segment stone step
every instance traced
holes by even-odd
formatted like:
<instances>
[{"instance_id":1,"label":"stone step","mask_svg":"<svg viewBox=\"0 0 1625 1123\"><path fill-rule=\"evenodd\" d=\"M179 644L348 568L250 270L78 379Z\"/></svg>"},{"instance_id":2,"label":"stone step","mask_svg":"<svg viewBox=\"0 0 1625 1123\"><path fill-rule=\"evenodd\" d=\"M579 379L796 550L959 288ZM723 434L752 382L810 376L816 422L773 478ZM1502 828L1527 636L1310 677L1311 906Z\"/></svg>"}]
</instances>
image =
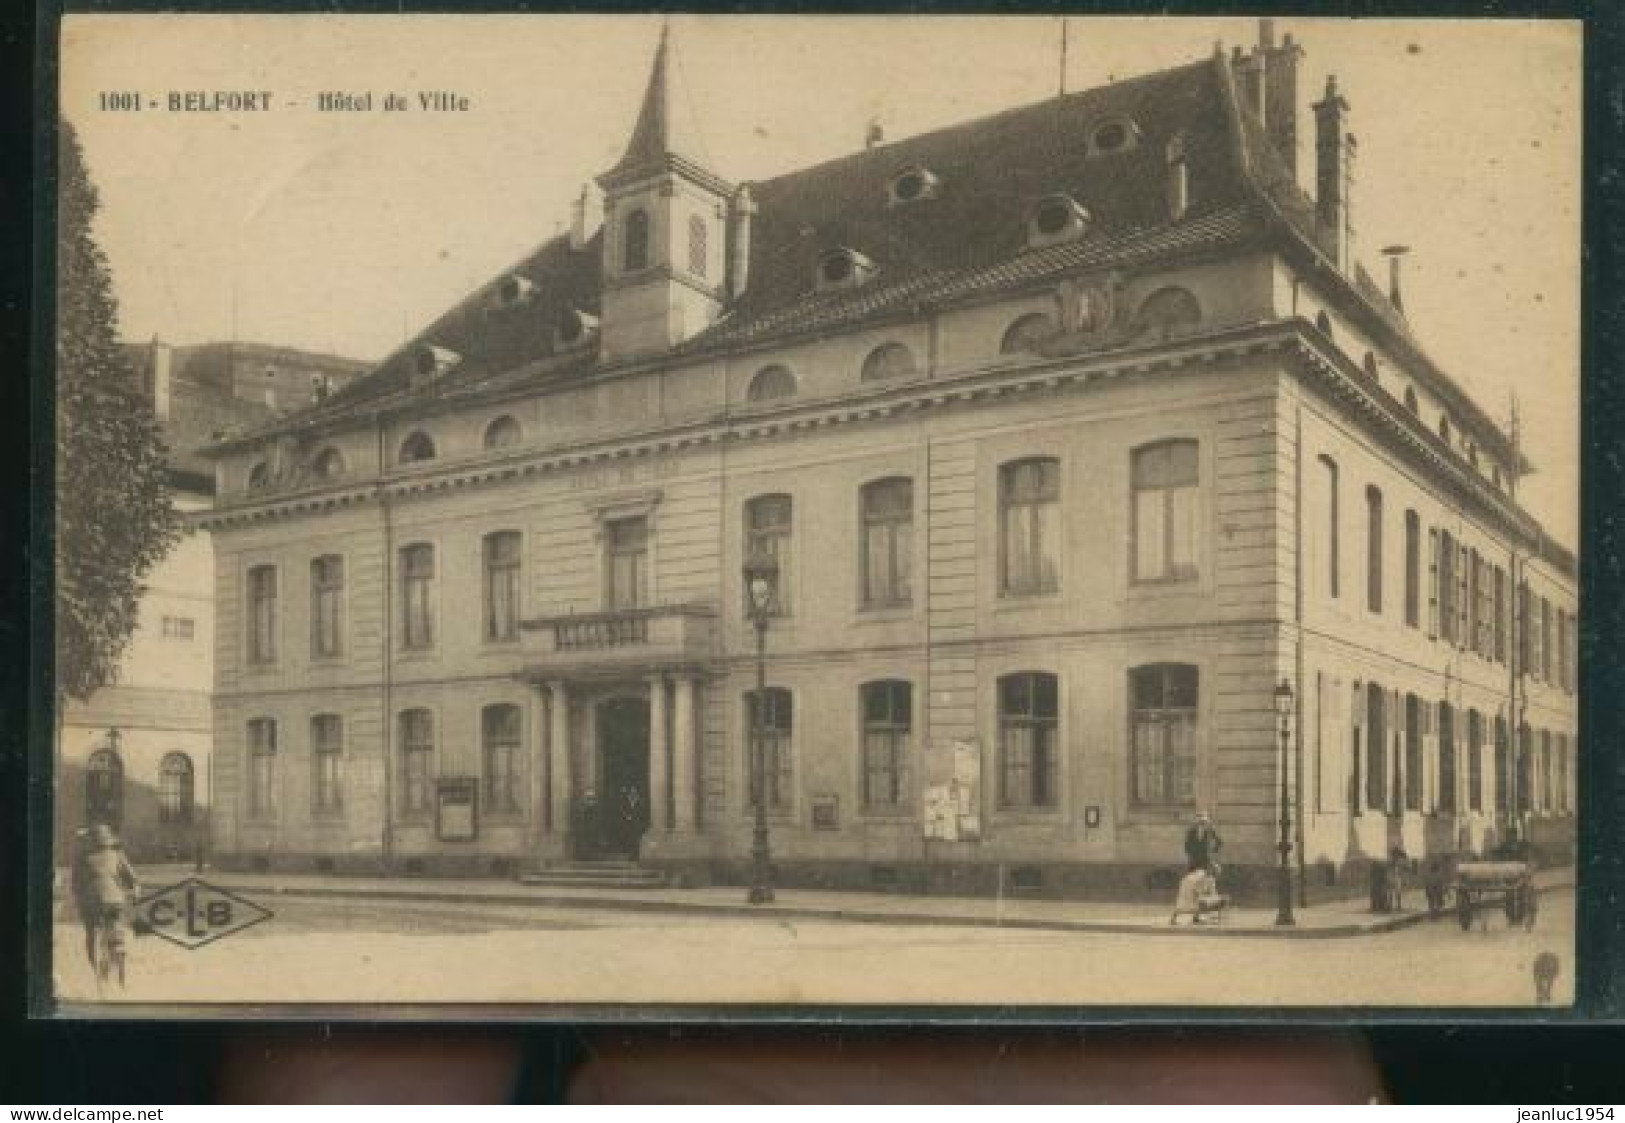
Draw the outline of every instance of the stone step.
<instances>
[{"instance_id":1,"label":"stone step","mask_svg":"<svg viewBox=\"0 0 1625 1123\"><path fill-rule=\"evenodd\" d=\"M589 865L572 863L524 873L520 878L522 884L537 886L604 888L661 888L668 884L666 875L659 871L630 865Z\"/></svg>"}]
</instances>

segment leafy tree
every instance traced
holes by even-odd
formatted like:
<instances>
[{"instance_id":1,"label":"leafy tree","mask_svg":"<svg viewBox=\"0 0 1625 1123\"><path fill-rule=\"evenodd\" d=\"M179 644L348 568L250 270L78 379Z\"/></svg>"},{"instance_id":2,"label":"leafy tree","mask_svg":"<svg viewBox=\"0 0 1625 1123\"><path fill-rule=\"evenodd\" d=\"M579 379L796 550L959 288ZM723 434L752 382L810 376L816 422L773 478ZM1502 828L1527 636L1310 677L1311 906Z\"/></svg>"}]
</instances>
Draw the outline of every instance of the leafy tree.
<instances>
[{"instance_id":1,"label":"leafy tree","mask_svg":"<svg viewBox=\"0 0 1625 1123\"><path fill-rule=\"evenodd\" d=\"M92 223L100 203L75 133L66 121L59 122L57 335L56 594L57 691L78 700L115 680L121 656L136 625L145 574L167 553L179 533L166 485L165 448L156 422L117 336L117 309L106 259L93 237Z\"/></svg>"}]
</instances>

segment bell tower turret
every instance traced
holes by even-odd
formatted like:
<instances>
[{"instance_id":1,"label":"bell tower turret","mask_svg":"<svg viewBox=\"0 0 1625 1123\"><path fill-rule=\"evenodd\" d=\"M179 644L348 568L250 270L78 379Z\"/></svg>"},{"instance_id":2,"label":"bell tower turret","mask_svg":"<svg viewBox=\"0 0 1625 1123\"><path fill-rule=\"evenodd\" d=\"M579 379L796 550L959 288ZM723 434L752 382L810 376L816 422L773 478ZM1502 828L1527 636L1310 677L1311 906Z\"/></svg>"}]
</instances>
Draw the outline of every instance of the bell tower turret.
<instances>
[{"instance_id":1,"label":"bell tower turret","mask_svg":"<svg viewBox=\"0 0 1625 1123\"><path fill-rule=\"evenodd\" d=\"M691 115L668 22L663 28L641 109L627 149L617 164L597 179L604 192L603 279L601 345L605 360L666 351L708 327L720 314L726 301L728 209L733 187L712 170Z\"/></svg>"}]
</instances>

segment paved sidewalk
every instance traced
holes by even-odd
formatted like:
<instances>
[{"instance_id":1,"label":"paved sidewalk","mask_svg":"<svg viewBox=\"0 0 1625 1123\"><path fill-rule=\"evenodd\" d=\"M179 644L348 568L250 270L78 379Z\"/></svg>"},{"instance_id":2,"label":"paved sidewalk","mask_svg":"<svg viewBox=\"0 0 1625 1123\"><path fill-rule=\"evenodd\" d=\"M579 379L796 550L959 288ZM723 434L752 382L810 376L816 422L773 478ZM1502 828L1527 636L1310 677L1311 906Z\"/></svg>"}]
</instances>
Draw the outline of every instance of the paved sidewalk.
<instances>
[{"instance_id":1,"label":"paved sidewalk","mask_svg":"<svg viewBox=\"0 0 1625 1123\"><path fill-rule=\"evenodd\" d=\"M311 874L208 872L196 876L189 866L142 867L143 888L147 891L194 876L272 907L274 897L362 899L611 910L703 916L983 927L1215 937L1288 938L1337 938L1392 931L1427 919L1419 910L1373 915L1363 898L1329 902L1295 910L1298 924L1290 928L1276 926L1274 908L1233 908L1221 923L1169 926L1167 909L1147 903L1093 902L979 898L782 889L773 905L746 904L744 886L651 889L536 886L494 879L374 878ZM1548 870L1536 875L1542 890L1573 884L1573 870Z\"/></svg>"}]
</instances>

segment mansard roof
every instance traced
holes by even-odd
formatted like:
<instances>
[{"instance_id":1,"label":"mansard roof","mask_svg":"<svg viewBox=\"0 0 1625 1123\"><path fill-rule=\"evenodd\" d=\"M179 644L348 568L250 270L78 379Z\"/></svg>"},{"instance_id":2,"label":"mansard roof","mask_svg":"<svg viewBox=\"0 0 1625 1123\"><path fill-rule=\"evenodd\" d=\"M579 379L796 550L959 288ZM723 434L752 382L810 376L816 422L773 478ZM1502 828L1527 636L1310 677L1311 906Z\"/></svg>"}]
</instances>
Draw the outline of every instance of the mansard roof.
<instances>
[{"instance_id":1,"label":"mansard roof","mask_svg":"<svg viewBox=\"0 0 1625 1123\"><path fill-rule=\"evenodd\" d=\"M1296 254L1345 295L1344 305L1424 369L1437 390L1481 432L1486 449L1510 458L1511 450L1495 423L1426 356L1399 312L1361 270L1349 279L1329 264L1331 246L1314 207L1252 114L1241 110L1228 60L1217 52L1212 58L1027 106L862 151L750 185L755 206L747 284L717 323L680 345L672 355L604 364L591 349L558 349L553 328L565 312L599 313L602 231L587 239L553 238L446 312L372 371L319 405L242 439L337 423L420 404L422 392L410 389L415 351L428 344L457 353L459 362L435 381L433 398L453 401L508 389L555 384L614 367L731 352L1035 288L1077 270L1210 258L1267 243ZM640 117L625 155L606 178L649 171L688 144L672 103L667 40L663 37ZM1058 193L1072 197L1089 214L1088 232L1075 243L1029 249L1026 222L1039 200ZM863 285L822 291L814 283L819 255L835 247L852 247L876 263L876 275ZM1188 206L1182 218L1169 217L1165 195L1169 146L1176 141L1188 166ZM900 171L926 168L939 184L931 199L895 206L887 189ZM1131 126L1130 144L1103 154L1087 141L1092 130L1110 121ZM530 282L530 300L498 308L491 295L510 276Z\"/></svg>"}]
</instances>

